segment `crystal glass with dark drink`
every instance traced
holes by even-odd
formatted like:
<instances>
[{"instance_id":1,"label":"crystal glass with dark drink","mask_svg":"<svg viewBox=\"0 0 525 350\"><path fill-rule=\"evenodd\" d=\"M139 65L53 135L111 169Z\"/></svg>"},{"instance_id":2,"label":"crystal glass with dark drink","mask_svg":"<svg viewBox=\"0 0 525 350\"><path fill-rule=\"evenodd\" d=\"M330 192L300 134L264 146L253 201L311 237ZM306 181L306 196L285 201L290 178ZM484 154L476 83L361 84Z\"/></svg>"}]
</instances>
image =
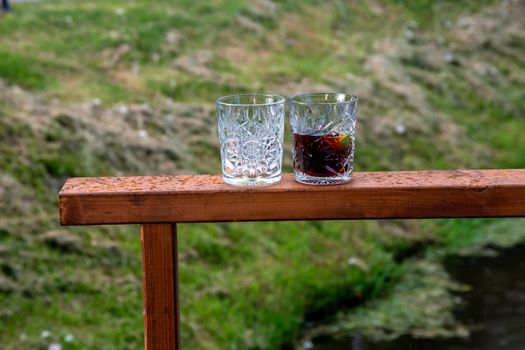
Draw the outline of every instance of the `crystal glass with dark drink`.
<instances>
[{"instance_id":1,"label":"crystal glass with dark drink","mask_svg":"<svg viewBox=\"0 0 525 350\"><path fill-rule=\"evenodd\" d=\"M292 134L294 167L295 179L301 183L317 185L324 185L345 183L351 180L355 146L355 134L357 103L358 99L356 96L340 93L314 93L294 96L290 100L290 117Z\"/></svg>"}]
</instances>

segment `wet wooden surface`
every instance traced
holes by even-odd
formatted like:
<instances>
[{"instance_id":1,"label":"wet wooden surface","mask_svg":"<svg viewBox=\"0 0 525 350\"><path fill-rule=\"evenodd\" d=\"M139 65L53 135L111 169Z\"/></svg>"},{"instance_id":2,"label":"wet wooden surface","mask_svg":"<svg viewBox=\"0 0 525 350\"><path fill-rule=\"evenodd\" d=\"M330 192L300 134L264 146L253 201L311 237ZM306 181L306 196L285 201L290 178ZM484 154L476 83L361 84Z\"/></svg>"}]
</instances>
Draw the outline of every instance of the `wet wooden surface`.
<instances>
[{"instance_id":1,"label":"wet wooden surface","mask_svg":"<svg viewBox=\"0 0 525 350\"><path fill-rule=\"evenodd\" d=\"M309 186L294 182L292 174L284 174L280 184L264 187L236 187L225 184L219 175L82 178L69 179L60 192L60 220L63 225L73 225L145 223L289 220L426 218L481 217L502 217L525 216L525 169L510 170L461 170L439 171L365 172L355 173L351 183L337 186Z\"/></svg>"}]
</instances>

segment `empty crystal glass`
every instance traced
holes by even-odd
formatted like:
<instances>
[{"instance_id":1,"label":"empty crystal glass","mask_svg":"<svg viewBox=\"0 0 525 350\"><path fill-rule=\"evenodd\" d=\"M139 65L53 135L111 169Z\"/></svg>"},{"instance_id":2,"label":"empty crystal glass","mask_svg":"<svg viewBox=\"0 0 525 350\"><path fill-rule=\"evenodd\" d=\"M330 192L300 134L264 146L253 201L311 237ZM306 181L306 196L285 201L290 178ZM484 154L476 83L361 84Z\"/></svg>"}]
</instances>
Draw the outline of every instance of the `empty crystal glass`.
<instances>
[{"instance_id":1,"label":"empty crystal glass","mask_svg":"<svg viewBox=\"0 0 525 350\"><path fill-rule=\"evenodd\" d=\"M294 167L295 179L301 183L319 185L337 184L351 181L355 146L355 134L357 103L358 97L341 93L314 93L294 96L290 100L290 117L292 134Z\"/></svg>"},{"instance_id":2,"label":"empty crystal glass","mask_svg":"<svg viewBox=\"0 0 525 350\"><path fill-rule=\"evenodd\" d=\"M218 128L223 177L225 182L232 185L247 186L269 185L280 181L281 177L283 136L284 132L284 114L285 98L277 95L255 94L245 94L221 97L216 101L218 121Z\"/></svg>"}]
</instances>

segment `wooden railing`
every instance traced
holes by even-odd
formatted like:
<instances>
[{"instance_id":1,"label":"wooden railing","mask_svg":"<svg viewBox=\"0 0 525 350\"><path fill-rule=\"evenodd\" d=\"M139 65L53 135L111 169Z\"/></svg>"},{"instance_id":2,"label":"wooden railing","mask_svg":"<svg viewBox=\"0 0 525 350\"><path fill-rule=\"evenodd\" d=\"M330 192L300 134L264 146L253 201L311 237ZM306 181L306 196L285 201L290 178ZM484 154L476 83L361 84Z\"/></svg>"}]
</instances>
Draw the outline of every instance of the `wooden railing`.
<instances>
[{"instance_id":1,"label":"wooden railing","mask_svg":"<svg viewBox=\"0 0 525 350\"><path fill-rule=\"evenodd\" d=\"M180 350L177 247L176 223L236 221L371 219L418 218L525 217L525 170L473 170L382 172L355 173L351 183L337 186L308 186L294 182L292 174L286 174L278 185L258 188L235 187L224 184L221 176L173 176L78 178L69 179L59 193L61 225L135 224L141 224L145 338L145 350Z\"/></svg>"}]
</instances>

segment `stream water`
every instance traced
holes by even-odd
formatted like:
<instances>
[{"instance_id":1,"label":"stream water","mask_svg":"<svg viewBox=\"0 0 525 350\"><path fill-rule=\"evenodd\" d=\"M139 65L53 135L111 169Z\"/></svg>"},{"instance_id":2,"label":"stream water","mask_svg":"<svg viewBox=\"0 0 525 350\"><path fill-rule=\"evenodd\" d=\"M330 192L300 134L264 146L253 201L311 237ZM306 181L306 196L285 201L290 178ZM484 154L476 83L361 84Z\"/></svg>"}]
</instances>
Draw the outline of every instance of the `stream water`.
<instances>
[{"instance_id":1,"label":"stream water","mask_svg":"<svg viewBox=\"0 0 525 350\"><path fill-rule=\"evenodd\" d=\"M314 350L492 350L496 349L507 350L520 350L525 349L525 244L501 251L497 257L486 257L454 258L446 264L447 270L458 281L471 286L472 290L463 295L466 306L457 312L457 317L468 325L477 325L471 336L465 339L460 338L446 339L418 339L408 336L401 337L393 341L383 342L372 342L357 334L350 338L342 340L318 339L314 341Z\"/></svg>"}]
</instances>

